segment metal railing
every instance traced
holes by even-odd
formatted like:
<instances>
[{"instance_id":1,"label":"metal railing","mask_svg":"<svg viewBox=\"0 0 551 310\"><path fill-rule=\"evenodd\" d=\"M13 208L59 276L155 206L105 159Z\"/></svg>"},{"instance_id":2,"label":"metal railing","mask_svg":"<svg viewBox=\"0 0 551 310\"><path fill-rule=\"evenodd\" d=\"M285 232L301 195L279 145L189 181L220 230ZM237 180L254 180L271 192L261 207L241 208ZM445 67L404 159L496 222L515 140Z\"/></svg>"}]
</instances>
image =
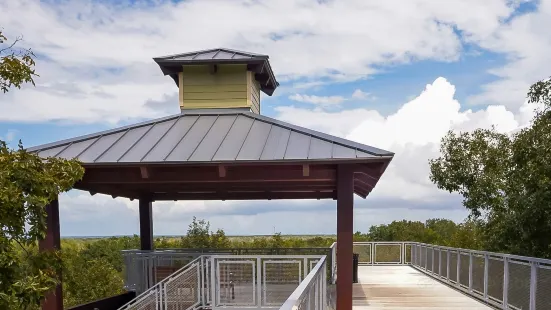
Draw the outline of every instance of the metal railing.
<instances>
[{"instance_id":1,"label":"metal railing","mask_svg":"<svg viewBox=\"0 0 551 310\"><path fill-rule=\"evenodd\" d=\"M326 270L325 266L326 262L326 257L322 257L304 280L279 309L282 310L318 309L325 309L327 305L327 290L326 285L327 281Z\"/></svg>"},{"instance_id":2,"label":"metal railing","mask_svg":"<svg viewBox=\"0 0 551 310\"><path fill-rule=\"evenodd\" d=\"M278 309L284 304L288 304L288 298L292 297L302 305L307 305L309 309L325 309L327 302L325 290L326 262L326 256L306 255L299 256L285 255L259 255L255 256L233 255L205 255L197 258L142 293L135 299L121 308L125 310L144 309L201 309L207 307L211 309L242 309L247 308ZM300 307L291 309L304 309Z\"/></svg>"},{"instance_id":3,"label":"metal railing","mask_svg":"<svg viewBox=\"0 0 551 310\"><path fill-rule=\"evenodd\" d=\"M332 250L328 248L233 248L231 249L163 249L151 251L137 250L126 250L122 251L124 262L124 277L125 289L141 293L153 286L166 277L198 257L204 255L300 255L316 255L320 256L325 255L329 256ZM332 265L330 258L328 268Z\"/></svg>"},{"instance_id":4,"label":"metal railing","mask_svg":"<svg viewBox=\"0 0 551 310\"><path fill-rule=\"evenodd\" d=\"M411 249L412 243L408 242L353 242L353 251L355 254L359 254L359 265L408 265L411 261ZM337 243L335 242L330 246L332 259L331 262L331 283L336 283L337 277L337 267L336 263L337 259Z\"/></svg>"},{"instance_id":5,"label":"metal railing","mask_svg":"<svg viewBox=\"0 0 551 310\"><path fill-rule=\"evenodd\" d=\"M413 242L354 242L354 253L359 254L359 265L409 265L430 276L471 296L501 309L528 309L532 310L551 309L551 295L548 291L551 287L551 260L481 251L453 248ZM247 308L277 308L282 304L289 309L301 309L309 302L307 309L318 309L315 302L320 298L327 299L326 287L316 283L320 277L325 277L328 273L320 264L322 256L294 256L290 255L278 256L240 256L224 254L200 257L198 271L202 280L198 280L195 291L201 293L201 305L212 305L214 309L222 307ZM176 261L190 261L199 254L168 252L161 254L157 250L154 255L128 255L127 268L142 271L136 276L127 275L127 286L137 289L152 284L158 289L157 298L165 298L163 294L169 292L163 283L176 281L173 274L164 280L159 272L166 265L176 269ZM329 281L334 284L337 279L337 247L335 242L328 250L330 255L323 261L323 267L327 266L330 273ZM191 264L176 274L193 273L195 269L189 269ZM192 294L180 287L177 291L184 296ZM192 276L185 276L186 283L197 279ZM319 266L325 271L315 269Z\"/></svg>"},{"instance_id":6,"label":"metal railing","mask_svg":"<svg viewBox=\"0 0 551 310\"><path fill-rule=\"evenodd\" d=\"M549 291L551 287L551 260L490 252L454 248L418 243L412 243L413 267L451 286L501 309L525 309L536 310L551 309L551 295Z\"/></svg>"}]
</instances>

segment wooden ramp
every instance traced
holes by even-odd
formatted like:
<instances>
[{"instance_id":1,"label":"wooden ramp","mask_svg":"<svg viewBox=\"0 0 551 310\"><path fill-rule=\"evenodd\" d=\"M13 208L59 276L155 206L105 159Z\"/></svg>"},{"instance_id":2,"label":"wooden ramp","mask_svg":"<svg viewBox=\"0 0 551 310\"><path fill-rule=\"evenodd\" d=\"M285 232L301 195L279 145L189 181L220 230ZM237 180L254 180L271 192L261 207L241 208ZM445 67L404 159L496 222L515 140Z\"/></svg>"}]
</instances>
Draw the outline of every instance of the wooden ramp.
<instances>
[{"instance_id":1,"label":"wooden ramp","mask_svg":"<svg viewBox=\"0 0 551 310\"><path fill-rule=\"evenodd\" d=\"M467 296L408 266L359 266L359 284L354 284L353 293L353 298L354 310L372 310L379 309L383 310L424 309L466 309L470 310L487 309L493 309L472 298Z\"/></svg>"}]
</instances>

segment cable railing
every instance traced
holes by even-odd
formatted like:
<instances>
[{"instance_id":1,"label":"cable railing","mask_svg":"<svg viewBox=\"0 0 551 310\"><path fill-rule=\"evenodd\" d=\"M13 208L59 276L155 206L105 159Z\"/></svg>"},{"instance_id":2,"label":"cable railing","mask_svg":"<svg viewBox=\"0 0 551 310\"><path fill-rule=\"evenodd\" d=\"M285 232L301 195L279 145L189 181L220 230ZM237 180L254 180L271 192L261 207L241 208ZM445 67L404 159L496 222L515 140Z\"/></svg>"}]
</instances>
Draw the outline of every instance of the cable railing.
<instances>
[{"instance_id":1,"label":"cable railing","mask_svg":"<svg viewBox=\"0 0 551 310\"><path fill-rule=\"evenodd\" d=\"M249 308L262 309L279 309L287 302L291 295L299 302L298 308L288 309L326 309L327 297L325 292L326 278L326 256L312 255L295 256L291 255L258 255L254 256L236 255L204 255L193 260L186 265L146 290L131 302L120 308L120 310L188 309L245 309Z\"/></svg>"}]
</instances>

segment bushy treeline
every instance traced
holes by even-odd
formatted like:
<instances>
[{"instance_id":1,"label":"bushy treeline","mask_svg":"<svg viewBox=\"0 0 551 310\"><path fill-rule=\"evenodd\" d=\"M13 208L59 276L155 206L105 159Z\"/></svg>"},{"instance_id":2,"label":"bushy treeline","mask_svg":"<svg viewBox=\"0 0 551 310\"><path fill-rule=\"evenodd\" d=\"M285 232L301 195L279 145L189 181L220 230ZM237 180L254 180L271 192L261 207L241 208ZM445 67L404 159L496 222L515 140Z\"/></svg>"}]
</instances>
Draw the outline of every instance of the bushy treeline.
<instances>
[{"instance_id":1,"label":"bushy treeline","mask_svg":"<svg viewBox=\"0 0 551 310\"><path fill-rule=\"evenodd\" d=\"M64 302L66 307L77 305L118 294L123 292L123 269L124 263L121 251L131 249L138 249L140 245L139 235L129 237L114 237L95 239L62 239ZM424 223L417 221L397 221L384 225L372 226L367 233L357 232L354 236L354 241L415 241L457 247L478 249L484 246L481 238L480 227L477 223L468 221L459 225L452 221L443 219L430 219ZM182 248L295 248L328 247L336 240L336 236L285 236L278 233L271 236L245 237L228 237L223 230L211 231L209 223L203 220L198 220L194 218L185 236L156 238L154 242L155 249Z\"/></svg>"}]
</instances>

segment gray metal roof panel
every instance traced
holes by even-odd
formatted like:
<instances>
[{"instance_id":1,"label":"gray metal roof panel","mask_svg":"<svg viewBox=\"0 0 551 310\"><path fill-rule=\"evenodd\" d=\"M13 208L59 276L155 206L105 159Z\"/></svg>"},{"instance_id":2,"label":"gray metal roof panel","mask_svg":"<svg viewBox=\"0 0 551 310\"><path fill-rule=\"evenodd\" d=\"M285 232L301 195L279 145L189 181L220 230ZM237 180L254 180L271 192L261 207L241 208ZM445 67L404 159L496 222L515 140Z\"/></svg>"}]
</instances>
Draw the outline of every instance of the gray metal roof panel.
<instances>
[{"instance_id":1,"label":"gray metal roof panel","mask_svg":"<svg viewBox=\"0 0 551 310\"><path fill-rule=\"evenodd\" d=\"M83 162L93 162L104 153L122 137L127 131L124 131L112 134L103 136L100 138L93 144L78 156L78 159Z\"/></svg>"},{"instance_id":2,"label":"gray metal roof panel","mask_svg":"<svg viewBox=\"0 0 551 310\"><path fill-rule=\"evenodd\" d=\"M169 129L165 134L158 142L149 152L142 160L146 162L159 162L164 161L169 154L182 139L193 125L199 117L197 116L190 116L188 117L180 117Z\"/></svg>"},{"instance_id":3,"label":"gray metal roof panel","mask_svg":"<svg viewBox=\"0 0 551 310\"><path fill-rule=\"evenodd\" d=\"M259 160L261 157L264 148L268 139L272 126L267 123L259 121L254 121L250 130L236 159L239 160Z\"/></svg>"},{"instance_id":4,"label":"gray metal roof panel","mask_svg":"<svg viewBox=\"0 0 551 310\"><path fill-rule=\"evenodd\" d=\"M233 125L229 131L215 154L211 160L218 161L235 160L241 149L245 140L247 137L253 124L254 120L242 115L238 115Z\"/></svg>"},{"instance_id":5,"label":"gray metal roof panel","mask_svg":"<svg viewBox=\"0 0 551 310\"><path fill-rule=\"evenodd\" d=\"M349 159L356 158L356 150L352 148L347 147L337 144L333 144L332 158L337 159Z\"/></svg>"},{"instance_id":6,"label":"gray metal roof panel","mask_svg":"<svg viewBox=\"0 0 551 310\"><path fill-rule=\"evenodd\" d=\"M54 157L70 145L63 145L55 148L47 149L38 153L39 156L43 158Z\"/></svg>"},{"instance_id":7,"label":"gray metal roof panel","mask_svg":"<svg viewBox=\"0 0 551 310\"><path fill-rule=\"evenodd\" d=\"M311 137L307 135L302 134L294 131L290 134L286 150L284 157L286 159L307 159L308 157L309 150Z\"/></svg>"},{"instance_id":8,"label":"gray metal roof panel","mask_svg":"<svg viewBox=\"0 0 551 310\"><path fill-rule=\"evenodd\" d=\"M70 143L66 149L65 149L60 153L55 156L57 157L67 159L71 159L76 158L83 152L92 145L96 142L99 137L95 137L90 139L78 142L72 143Z\"/></svg>"},{"instance_id":9,"label":"gray metal roof panel","mask_svg":"<svg viewBox=\"0 0 551 310\"><path fill-rule=\"evenodd\" d=\"M141 139L144 134L148 131L151 126L142 126L134 129L130 129L109 149L105 153L94 161L107 162L117 162L137 141Z\"/></svg>"},{"instance_id":10,"label":"gray metal roof panel","mask_svg":"<svg viewBox=\"0 0 551 310\"><path fill-rule=\"evenodd\" d=\"M190 157L188 161L211 161L220 147L226 136L232 127L237 118L237 115L220 115L216 120L209 131Z\"/></svg>"},{"instance_id":11,"label":"gray metal roof panel","mask_svg":"<svg viewBox=\"0 0 551 310\"><path fill-rule=\"evenodd\" d=\"M144 158L154 146L164 135L171 127L176 121L176 118L156 123L139 139L137 143L136 143L130 148L126 154L119 159L119 162L141 162Z\"/></svg>"},{"instance_id":12,"label":"gray metal roof panel","mask_svg":"<svg viewBox=\"0 0 551 310\"><path fill-rule=\"evenodd\" d=\"M182 162L188 161L201 162L245 160L306 160L374 158L393 155L393 153L296 126L252 113L236 110L217 110L215 114L204 110L188 110L181 114L85 136L39 146L29 149L44 157L53 156L70 159L76 157L84 163L101 163L124 162L128 163L173 161Z\"/></svg>"},{"instance_id":13,"label":"gray metal roof panel","mask_svg":"<svg viewBox=\"0 0 551 310\"><path fill-rule=\"evenodd\" d=\"M332 158L332 150L333 148L332 143L320 139L314 138L312 138L310 142L310 146L308 155L308 159L317 159Z\"/></svg>"},{"instance_id":14,"label":"gray metal roof panel","mask_svg":"<svg viewBox=\"0 0 551 310\"><path fill-rule=\"evenodd\" d=\"M393 156L394 153L380 149L370 146L358 143L357 142L330 135L317 131L294 125L281 121L261 115L250 112L243 113L250 117L268 122L272 124L286 128L319 138L325 140L342 145L348 147L361 150L368 153L379 156Z\"/></svg>"},{"instance_id":15,"label":"gray metal roof panel","mask_svg":"<svg viewBox=\"0 0 551 310\"><path fill-rule=\"evenodd\" d=\"M180 162L187 161L189 158L198 147L215 122L218 116L212 115L206 116L200 116L194 124L183 138L175 147L167 157L165 161L175 161Z\"/></svg>"}]
</instances>

